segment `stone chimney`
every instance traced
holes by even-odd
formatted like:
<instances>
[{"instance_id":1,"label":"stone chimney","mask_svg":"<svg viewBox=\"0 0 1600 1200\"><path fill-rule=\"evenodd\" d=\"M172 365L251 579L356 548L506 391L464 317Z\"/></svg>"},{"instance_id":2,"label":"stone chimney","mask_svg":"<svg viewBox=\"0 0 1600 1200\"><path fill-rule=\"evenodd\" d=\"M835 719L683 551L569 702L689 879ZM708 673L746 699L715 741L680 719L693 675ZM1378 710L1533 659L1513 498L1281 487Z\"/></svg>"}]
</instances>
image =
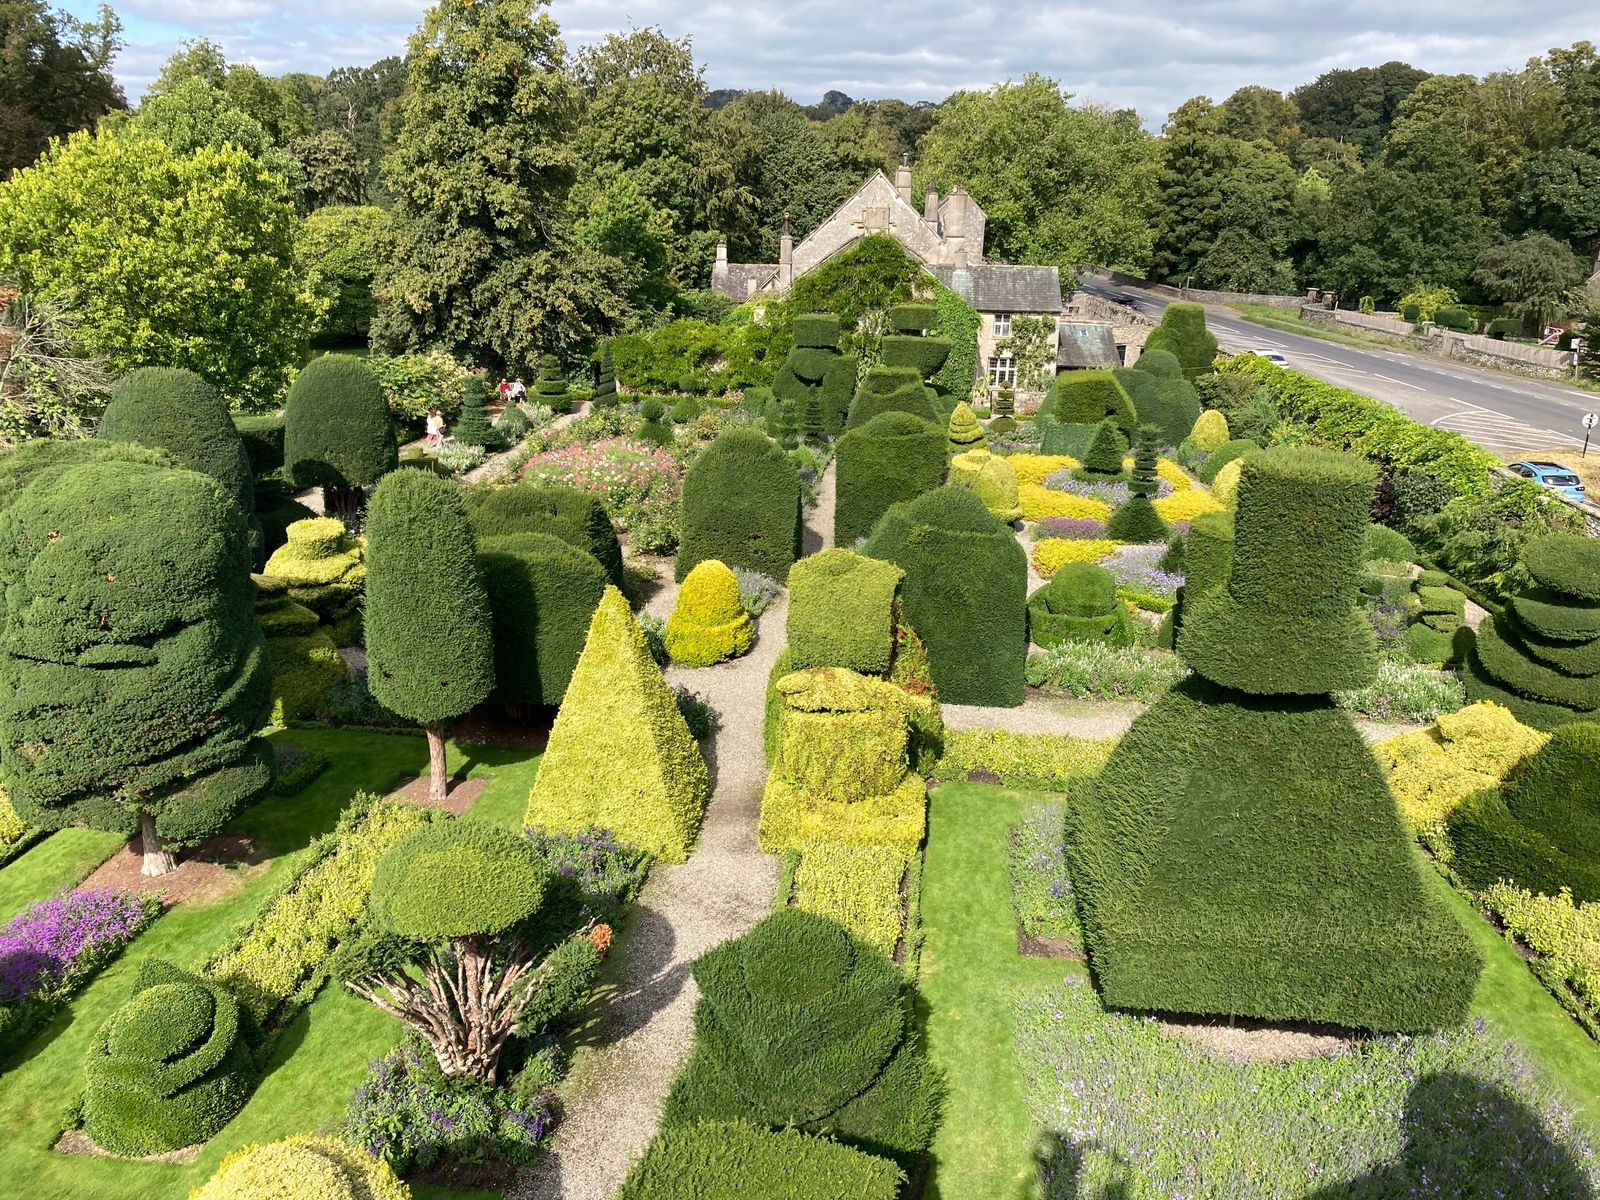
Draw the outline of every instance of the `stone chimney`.
<instances>
[{"instance_id":1,"label":"stone chimney","mask_svg":"<svg viewBox=\"0 0 1600 1200\"><path fill-rule=\"evenodd\" d=\"M780 239L779 263L777 277L777 281L780 292L787 292L793 280L793 241L790 224L789 214L785 212L782 233Z\"/></svg>"},{"instance_id":2,"label":"stone chimney","mask_svg":"<svg viewBox=\"0 0 1600 1200\"><path fill-rule=\"evenodd\" d=\"M728 286L729 271L727 242L723 239L719 238L716 248L715 260L711 276L711 290L728 296Z\"/></svg>"},{"instance_id":3,"label":"stone chimney","mask_svg":"<svg viewBox=\"0 0 1600 1200\"><path fill-rule=\"evenodd\" d=\"M923 220L937 232L939 221L939 200L937 191L931 181L927 188L925 196Z\"/></svg>"},{"instance_id":4,"label":"stone chimney","mask_svg":"<svg viewBox=\"0 0 1600 1200\"><path fill-rule=\"evenodd\" d=\"M896 169L894 183L895 188L899 195L908 205L912 205L912 173L907 156L903 154L901 163Z\"/></svg>"},{"instance_id":5,"label":"stone chimney","mask_svg":"<svg viewBox=\"0 0 1600 1200\"><path fill-rule=\"evenodd\" d=\"M968 193L958 184L951 190L946 199L943 234L951 262L959 266L966 266L969 260L965 245Z\"/></svg>"}]
</instances>

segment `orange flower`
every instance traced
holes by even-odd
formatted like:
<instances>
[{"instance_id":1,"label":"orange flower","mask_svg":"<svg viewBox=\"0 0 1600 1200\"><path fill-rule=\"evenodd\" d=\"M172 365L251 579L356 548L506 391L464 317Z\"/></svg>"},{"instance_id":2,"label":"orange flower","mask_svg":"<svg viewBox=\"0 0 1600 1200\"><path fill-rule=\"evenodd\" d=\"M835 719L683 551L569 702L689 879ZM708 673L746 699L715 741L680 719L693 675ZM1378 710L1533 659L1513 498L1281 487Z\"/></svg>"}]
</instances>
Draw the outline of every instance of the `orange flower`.
<instances>
[{"instance_id":1,"label":"orange flower","mask_svg":"<svg viewBox=\"0 0 1600 1200\"><path fill-rule=\"evenodd\" d=\"M595 926L588 932L587 937L595 947L602 957L607 953L612 943L612 928L606 924L600 924Z\"/></svg>"}]
</instances>

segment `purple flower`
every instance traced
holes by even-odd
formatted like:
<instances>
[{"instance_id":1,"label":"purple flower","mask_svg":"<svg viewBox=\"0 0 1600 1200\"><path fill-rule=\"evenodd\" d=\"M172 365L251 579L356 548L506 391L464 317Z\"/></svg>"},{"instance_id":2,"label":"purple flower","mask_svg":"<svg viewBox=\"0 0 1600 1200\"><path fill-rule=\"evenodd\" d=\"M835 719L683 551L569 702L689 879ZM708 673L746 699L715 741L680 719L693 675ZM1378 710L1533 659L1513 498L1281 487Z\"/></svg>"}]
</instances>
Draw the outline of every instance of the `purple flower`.
<instances>
[{"instance_id":1,"label":"purple flower","mask_svg":"<svg viewBox=\"0 0 1600 1200\"><path fill-rule=\"evenodd\" d=\"M1077 518L1051 517L1042 520L1035 525L1035 538L1053 538L1075 540L1091 540L1105 537L1105 522L1095 518Z\"/></svg>"},{"instance_id":2,"label":"purple flower","mask_svg":"<svg viewBox=\"0 0 1600 1200\"><path fill-rule=\"evenodd\" d=\"M124 891L107 889L81 889L58 894L15 916L0 934L0 998L11 1000L22 999L61 981L81 962L124 945L138 932L151 910L147 902Z\"/></svg>"}]
</instances>

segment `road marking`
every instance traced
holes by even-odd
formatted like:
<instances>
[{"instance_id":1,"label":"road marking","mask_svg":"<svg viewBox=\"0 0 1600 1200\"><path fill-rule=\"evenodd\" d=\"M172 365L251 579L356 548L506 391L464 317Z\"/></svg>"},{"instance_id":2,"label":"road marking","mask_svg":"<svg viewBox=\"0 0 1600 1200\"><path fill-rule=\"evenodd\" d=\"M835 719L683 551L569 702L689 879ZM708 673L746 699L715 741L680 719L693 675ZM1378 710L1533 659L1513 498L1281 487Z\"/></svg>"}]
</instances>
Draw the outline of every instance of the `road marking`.
<instances>
[{"instance_id":1,"label":"road marking","mask_svg":"<svg viewBox=\"0 0 1600 1200\"><path fill-rule=\"evenodd\" d=\"M1427 390L1426 388L1374 372L1373 377L1418 391L1423 391Z\"/></svg>"}]
</instances>

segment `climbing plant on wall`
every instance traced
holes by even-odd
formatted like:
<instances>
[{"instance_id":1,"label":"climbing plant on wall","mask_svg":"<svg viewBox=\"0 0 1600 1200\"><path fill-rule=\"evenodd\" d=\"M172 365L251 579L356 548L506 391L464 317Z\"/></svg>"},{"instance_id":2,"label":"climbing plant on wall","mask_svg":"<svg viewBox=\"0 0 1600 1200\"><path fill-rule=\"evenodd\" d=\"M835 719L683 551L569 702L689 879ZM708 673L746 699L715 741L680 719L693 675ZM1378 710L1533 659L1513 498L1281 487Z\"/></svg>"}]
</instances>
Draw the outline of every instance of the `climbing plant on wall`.
<instances>
[{"instance_id":1,"label":"climbing plant on wall","mask_svg":"<svg viewBox=\"0 0 1600 1200\"><path fill-rule=\"evenodd\" d=\"M1057 320L1053 316L1041 314L1020 314L1012 317L1010 336L1000 339L996 343L996 354L1014 356L1016 364L1016 385L1019 390L1036 392L1044 389L1048 381L1047 368L1055 357Z\"/></svg>"}]
</instances>

